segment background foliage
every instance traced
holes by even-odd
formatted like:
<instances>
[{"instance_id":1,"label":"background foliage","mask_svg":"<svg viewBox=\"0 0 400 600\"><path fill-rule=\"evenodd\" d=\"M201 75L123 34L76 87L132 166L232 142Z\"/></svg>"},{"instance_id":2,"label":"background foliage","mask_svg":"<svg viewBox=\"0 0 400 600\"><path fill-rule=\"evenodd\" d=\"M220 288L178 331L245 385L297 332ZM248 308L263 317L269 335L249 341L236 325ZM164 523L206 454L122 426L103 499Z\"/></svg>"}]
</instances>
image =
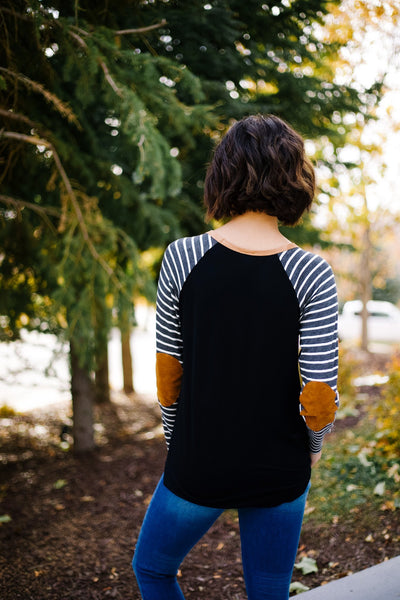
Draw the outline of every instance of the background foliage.
<instances>
[{"instance_id":1,"label":"background foliage","mask_svg":"<svg viewBox=\"0 0 400 600\"><path fill-rule=\"evenodd\" d=\"M400 450L400 357L397 353L392 359L388 366L388 382L382 395L381 401L375 408L373 416L376 420L379 441L378 446L389 458L398 459Z\"/></svg>"},{"instance_id":2,"label":"background foliage","mask_svg":"<svg viewBox=\"0 0 400 600\"><path fill-rule=\"evenodd\" d=\"M176 237L204 232L202 203L204 171L213 146L233 120L257 112L272 112L291 122L305 137L339 148L353 126L347 115L356 115L359 123L366 121L380 96L380 81L368 89L337 82L336 73L342 62L339 51L349 40L324 34L326 18L341 2L302 0L274 2L224 0L183 2L176 0L74 0L5 0L0 8L0 146L1 158L0 231L1 339L16 340L22 327L52 332L72 342L82 366L88 373L98 366L112 323L134 321L134 298L140 294L153 301L160 249ZM302 226L288 234L296 243L325 243L307 217ZM321 152L317 159L331 168L334 162Z\"/></svg>"}]
</instances>

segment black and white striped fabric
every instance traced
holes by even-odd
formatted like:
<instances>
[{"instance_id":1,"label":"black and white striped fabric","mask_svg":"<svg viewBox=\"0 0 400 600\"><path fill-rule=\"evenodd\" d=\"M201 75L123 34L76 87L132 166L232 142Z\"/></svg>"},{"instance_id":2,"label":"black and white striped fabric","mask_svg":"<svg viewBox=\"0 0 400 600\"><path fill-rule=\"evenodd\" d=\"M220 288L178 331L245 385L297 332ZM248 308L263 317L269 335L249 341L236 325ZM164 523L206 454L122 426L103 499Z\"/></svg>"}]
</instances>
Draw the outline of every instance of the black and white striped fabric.
<instances>
[{"instance_id":1,"label":"black and white striped fabric","mask_svg":"<svg viewBox=\"0 0 400 600\"><path fill-rule=\"evenodd\" d=\"M182 340L179 311L179 296L185 281L194 267L203 256L216 242L208 233L198 236L179 239L169 245L164 254L158 284L156 318L156 352L169 354L176 357L182 365ZM176 417L177 402L167 408L160 404L164 431L167 447L169 445Z\"/></svg>"},{"instance_id":2,"label":"black and white striped fabric","mask_svg":"<svg viewBox=\"0 0 400 600\"><path fill-rule=\"evenodd\" d=\"M280 260L292 284L297 296L300 310L300 346L299 365L303 388L310 381L318 381L326 383L336 392L336 404L339 405L337 386L338 362L338 339L337 332L338 306L335 280L331 267L319 256L303 250L299 248L295 248L280 254ZM320 451L324 435L332 430L332 423L328 425L317 433L309 429L310 443L310 451L316 453Z\"/></svg>"}]
</instances>

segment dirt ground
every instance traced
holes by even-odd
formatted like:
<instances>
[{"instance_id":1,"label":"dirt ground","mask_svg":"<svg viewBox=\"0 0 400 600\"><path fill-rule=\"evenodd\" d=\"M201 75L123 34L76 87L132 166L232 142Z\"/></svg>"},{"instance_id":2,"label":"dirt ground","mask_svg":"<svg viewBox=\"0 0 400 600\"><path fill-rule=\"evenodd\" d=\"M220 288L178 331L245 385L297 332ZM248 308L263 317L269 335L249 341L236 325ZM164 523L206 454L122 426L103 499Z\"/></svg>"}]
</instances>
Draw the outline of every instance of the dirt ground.
<instances>
[{"instance_id":1,"label":"dirt ground","mask_svg":"<svg viewBox=\"0 0 400 600\"><path fill-rule=\"evenodd\" d=\"M139 594L130 565L135 543L148 502L163 468L166 452L160 425L158 408L150 398L115 394L112 403L97 409L96 422L98 449L86 457L78 457L60 447L60 434L68 442L69 411L64 407L53 406L50 411L2 419L0 465L1 483L0 563L1 567L0 596L2 600L96 600L109 598L139 600ZM319 572L304 576L297 570L293 578L312 588L320 584L372 565L400 553L400 513L382 513L376 526L377 531L384 531L390 525L392 535L388 541L384 537L375 544L365 542L368 530L362 521L323 525L306 524L303 529L298 556L305 555L316 558ZM246 596L241 568L238 522L234 510L224 514L184 561L180 575L180 583L187 599L226 600L244 600Z\"/></svg>"}]
</instances>

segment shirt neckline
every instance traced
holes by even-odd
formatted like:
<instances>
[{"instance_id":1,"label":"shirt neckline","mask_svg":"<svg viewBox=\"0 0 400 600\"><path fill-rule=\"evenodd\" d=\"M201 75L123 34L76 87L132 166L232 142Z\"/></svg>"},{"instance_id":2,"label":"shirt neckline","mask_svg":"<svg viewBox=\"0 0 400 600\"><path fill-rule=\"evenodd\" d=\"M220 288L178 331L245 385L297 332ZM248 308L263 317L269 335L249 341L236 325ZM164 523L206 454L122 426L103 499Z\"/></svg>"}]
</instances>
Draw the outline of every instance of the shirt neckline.
<instances>
[{"instance_id":1,"label":"shirt neckline","mask_svg":"<svg viewBox=\"0 0 400 600\"><path fill-rule=\"evenodd\" d=\"M260 249L254 250L246 248L243 248L227 240L218 234L215 230L211 230L206 233L211 237L217 242L226 247L238 253L256 256L267 256L271 255L278 254L287 250L298 247L294 242L289 242L282 246L269 249Z\"/></svg>"}]
</instances>

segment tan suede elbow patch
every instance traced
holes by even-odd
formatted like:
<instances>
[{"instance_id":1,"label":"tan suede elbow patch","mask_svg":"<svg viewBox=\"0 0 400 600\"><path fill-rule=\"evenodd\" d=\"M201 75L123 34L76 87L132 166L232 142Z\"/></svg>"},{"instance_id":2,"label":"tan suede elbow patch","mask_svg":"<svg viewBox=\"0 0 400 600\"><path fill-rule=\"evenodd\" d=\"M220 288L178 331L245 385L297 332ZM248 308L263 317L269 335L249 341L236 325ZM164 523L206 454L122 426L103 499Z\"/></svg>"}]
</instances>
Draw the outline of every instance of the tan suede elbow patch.
<instances>
[{"instance_id":1,"label":"tan suede elbow patch","mask_svg":"<svg viewBox=\"0 0 400 600\"><path fill-rule=\"evenodd\" d=\"M314 431L320 431L327 425L333 422L337 408L335 401L336 395L334 391L329 385L323 382L313 381L305 385L300 396L300 402L302 406L301 415L305 417L306 423L309 428Z\"/></svg>"},{"instance_id":2,"label":"tan suede elbow patch","mask_svg":"<svg viewBox=\"0 0 400 600\"><path fill-rule=\"evenodd\" d=\"M167 407L172 405L178 398L180 391L183 369L178 359L168 354L162 353L157 353L156 358L156 377L158 398L161 404Z\"/></svg>"}]
</instances>

